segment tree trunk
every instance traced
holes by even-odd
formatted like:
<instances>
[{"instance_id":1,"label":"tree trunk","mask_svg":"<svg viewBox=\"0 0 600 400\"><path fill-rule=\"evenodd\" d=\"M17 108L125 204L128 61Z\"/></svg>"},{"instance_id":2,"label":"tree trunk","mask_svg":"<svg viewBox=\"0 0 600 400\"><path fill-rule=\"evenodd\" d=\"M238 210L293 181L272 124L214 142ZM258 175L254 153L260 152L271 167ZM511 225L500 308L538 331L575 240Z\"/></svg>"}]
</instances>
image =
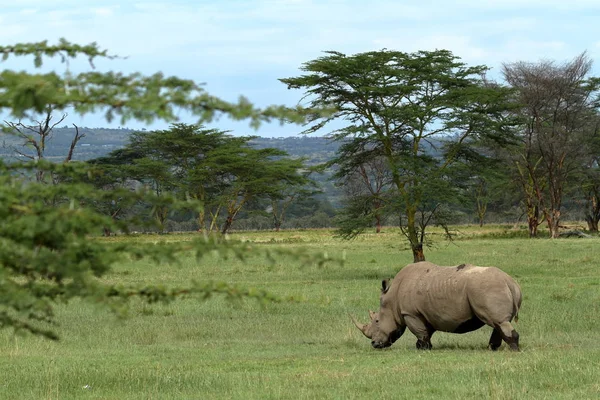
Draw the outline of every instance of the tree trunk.
<instances>
[{"instance_id":1,"label":"tree trunk","mask_svg":"<svg viewBox=\"0 0 600 400\"><path fill-rule=\"evenodd\" d=\"M103 234L105 237L109 237L111 236L111 232L110 228L105 226L104 228L103 226Z\"/></svg>"},{"instance_id":2,"label":"tree trunk","mask_svg":"<svg viewBox=\"0 0 600 400\"><path fill-rule=\"evenodd\" d=\"M245 203L247 202L248 198L243 195L238 203L235 198L229 201L227 205L227 217L223 225L222 229L221 234L226 234L231 227L237 215L242 208Z\"/></svg>"},{"instance_id":3,"label":"tree trunk","mask_svg":"<svg viewBox=\"0 0 600 400\"><path fill-rule=\"evenodd\" d=\"M198 214L198 219L197 217L198 225L198 232L202 233L205 232L206 226L206 214L203 208Z\"/></svg>"},{"instance_id":4,"label":"tree trunk","mask_svg":"<svg viewBox=\"0 0 600 400\"><path fill-rule=\"evenodd\" d=\"M588 231L593 232L598 232L598 221L597 221L589 215L587 215L586 218L587 225L588 227Z\"/></svg>"},{"instance_id":5,"label":"tree trunk","mask_svg":"<svg viewBox=\"0 0 600 400\"><path fill-rule=\"evenodd\" d=\"M275 209L273 209L273 225L275 232L279 232L280 230L280 228L283 222L283 219L279 217Z\"/></svg>"},{"instance_id":6,"label":"tree trunk","mask_svg":"<svg viewBox=\"0 0 600 400\"><path fill-rule=\"evenodd\" d=\"M425 258L422 243L417 243L415 244L411 244L411 246L413 254L414 262L418 262L425 261Z\"/></svg>"},{"instance_id":7,"label":"tree trunk","mask_svg":"<svg viewBox=\"0 0 600 400\"><path fill-rule=\"evenodd\" d=\"M423 248L423 242L419 240L419 236L415 227L416 217L416 207L407 207L407 232L405 233L409 240L413 254L414 262L418 262L425 261L425 258Z\"/></svg>"},{"instance_id":8,"label":"tree trunk","mask_svg":"<svg viewBox=\"0 0 600 400\"><path fill-rule=\"evenodd\" d=\"M598 226L600 219L600 201L598 201L598 194L594 194L589 197L588 203L589 203L585 218L588 226L588 231L593 232L598 232Z\"/></svg>"},{"instance_id":9,"label":"tree trunk","mask_svg":"<svg viewBox=\"0 0 600 400\"><path fill-rule=\"evenodd\" d=\"M155 217L159 225L159 233L164 233L165 229L165 223L167 219L168 213L169 210L166 207L158 206L155 212Z\"/></svg>"},{"instance_id":10,"label":"tree trunk","mask_svg":"<svg viewBox=\"0 0 600 400\"><path fill-rule=\"evenodd\" d=\"M228 215L223 225L222 229L221 234L225 235L231 227L233 223L234 217L233 215Z\"/></svg>"},{"instance_id":11,"label":"tree trunk","mask_svg":"<svg viewBox=\"0 0 600 400\"><path fill-rule=\"evenodd\" d=\"M528 217L528 228L529 238L536 238L537 236L537 230L538 224L537 219L531 218Z\"/></svg>"},{"instance_id":12,"label":"tree trunk","mask_svg":"<svg viewBox=\"0 0 600 400\"><path fill-rule=\"evenodd\" d=\"M477 212L479 220L479 226L483 228L485 216L487 211L487 201L482 198L478 198L477 201ZM482 193L484 192L480 192L480 194Z\"/></svg>"},{"instance_id":13,"label":"tree trunk","mask_svg":"<svg viewBox=\"0 0 600 400\"><path fill-rule=\"evenodd\" d=\"M529 233L529 238L533 238L537 237L538 226L540 225L539 218L539 209L537 205L533 205L528 201L526 212L527 216L528 227Z\"/></svg>"},{"instance_id":14,"label":"tree trunk","mask_svg":"<svg viewBox=\"0 0 600 400\"><path fill-rule=\"evenodd\" d=\"M547 220L550 236L552 238L558 238L559 236L559 232L560 210L552 209L554 210L550 210L547 214Z\"/></svg>"},{"instance_id":15,"label":"tree trunk","mask_svg":"<svg viewBox=\"0 0 600 400\"><path fill-rule=\"evenodd\" d=\"M380 215L376 215L376 233L380 233L381 231L381 217Z\"/></svg>"},{"instance_id":16,"label":"tree trunk","mask_svg":"<svg viewBox=\"0 0 600 400\"><path fill-rule=\"evenodd\" d=\"M588 215L586 216L586 220L588 227L588 231L593 232L598 232L598 219L591 216L592 215Z\"/></svg>"},{"instance_id":17,"label":"tree trunk","mask_svg":"<svg viewBox=\"0 0 600 400\"><path fill-rule=\"evenodd\" d=\"M215 212L210 211L211 223L210 222L209 233L220 231L219 230L218 223L218 219L221 208L221 205L219 205L216 210Z\"/></svg>"}]
</instances>

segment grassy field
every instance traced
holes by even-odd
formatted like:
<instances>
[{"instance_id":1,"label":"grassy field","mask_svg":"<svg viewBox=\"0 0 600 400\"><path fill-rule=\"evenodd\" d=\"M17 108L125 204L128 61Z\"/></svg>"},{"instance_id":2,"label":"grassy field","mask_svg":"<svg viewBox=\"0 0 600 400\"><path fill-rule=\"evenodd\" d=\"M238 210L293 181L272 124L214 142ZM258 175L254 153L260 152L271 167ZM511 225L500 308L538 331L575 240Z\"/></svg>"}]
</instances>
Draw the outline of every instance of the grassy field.
<instances>
[{"instance_id":1,"label":"grassy field","mask_svg":"<svg viewBox=\"0 0 600 400\"><path fill-rule=\"evenodd\" d=\"M272 264L256 254L244 262L210 255L199 264L191 255L176 265L156 265L146 262L122 263L106 278L113 282L182 285L191 280L220 280L245 286L263 288L282 296L292 295L304 301L293 303L276 303L263 306L249 299L235 305L217 296L204 302L192 299L180 300L168 305L148 306L134 301L127 319L120 319L102 306L78 302L57 308L61 341L54 342L29 336L15 336L8 330L0 331L0 399L358 399L365 398L397 399L600 399L600 239L525 240L519 232L499 226L482 229L461 226L455 242L436 241L437 245L425 252L428 260L445 266L466 263L498 266L517 279L525 296L516 328L521 336L522 353L509 352L504 344L498 353L485 349L492 329L488 327L463 335L436 333L432 338L433 351L416 351L414 336L408 332L389 349L376 351L347 318L350 312L366 322L368 309L378 309L380 279L391 277L412 259L398 233L391 230L379 235L364 235L351 242L334 239L329 230L271 233L237 233L236 238L258 243L260 247L304 248L343 260L345 264L329 263L323 266L301 266L291 257L279 258ZM135 241L186 240L186 235L170 235L163 237L149 236L127 239Z\"/></svg>"}]
</instances>

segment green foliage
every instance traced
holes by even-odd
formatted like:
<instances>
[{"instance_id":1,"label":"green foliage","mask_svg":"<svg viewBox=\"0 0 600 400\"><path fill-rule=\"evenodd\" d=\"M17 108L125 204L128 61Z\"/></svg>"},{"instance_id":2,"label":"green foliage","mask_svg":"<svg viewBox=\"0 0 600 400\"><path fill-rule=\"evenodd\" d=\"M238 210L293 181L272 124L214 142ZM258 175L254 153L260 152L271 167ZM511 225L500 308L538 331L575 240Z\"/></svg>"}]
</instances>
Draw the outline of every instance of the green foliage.
<instances>
[{"instance_id":1,"label":"green foliage","mask_svg":"<svg viewBox=\"0 0 600 400\"><path fill-rule=\"evenodd\" d=\"M354 174L368 162L378 158L385 160L390 177L390 185L384 191L394 190L395 206L402 222L401 227L413 249L415 261L424 260L422 249L427 225L434 220L443 223L438 211L444 209L441 205L456 197L450 166L468 154L468 146L480 139L497 140L509 135L513 121L505 117L510 91L488 82L482 78L488 68L483 66L468 67L449 51L443 50L410 53L382 50L348 56L338 52L327 52L326 56L305 63L301 69L309 74L280 80L290 88L303 89L311 107L335 106L336 112L329 116L313 115L308 119L311 123L304 133L317 132L334 120L343 120L346 125L330 133L335 140L348 140L333 163L340 165L338 177L345 179ZM374 199L382 198L381 191L371 193ZM349 218L357 217L356 213L350 213Z\"/></svg>"},{"instance_id":2,"label":"green foliage","mask_svg":"<svg viewBox=\"0 0 600 400\"><path fill-rule=\"evenodd\" d=\"M557 65L554 61L545 60L534 63L520 62L503 65L503 75L507 82L516 91L515 102L517 106L513 111L520 119L517 131L518 142L510 147L506 157L507 163L521 189L521 195L532 237L537 236L537 226L546 221L550 235L554 238L559 236L560 222L565 194L570 191L579 189L580 179L590 167L594 168L595 148L600 118L600 82L598 78L589 76L592 70L592 61L585 52L566 63ZM585 196L593 202L593 190Z\"/></svg>"},{"instance_id":3,"label":"green foliage","mask_svg":"<svg viewBox=\"0 0 600 400\"><path fill-rule=\"evenodd\" d=\"M235 103L227 102L209 94L198 84L193 81L172 76L167 77L160 73L146 76L139 73L125 74L110 71L104 72L94 71L72 74L68 71L61 75L55 72L41 73L32 73L20 71L3 70L0 74L0 108L9 112L12 117L20 119L36 113L42 113L48 104L59 110L72 109L77 115L103 111L108 122L117 116L123 124L132 119L149 123L158 119L175 122L180 111L185 111L199 118L199 122L209 122L223 114L237 120L249 119L252 126L256 127L262 122L275 120L297 122L302 122L304 113L311 111L299 107L292 109L282 106L270 106L264 109L257 109L243 96ZM37 68L42 67L44 56L48 57L59 56L62 62L82 56L87 57L91 64L97 58L116 58L100 48L94 43L82 46L61 39L57 45L48 45L46 41L36 43L18 44L11 46L0 46L4 61L11 56L34 56L34 63Z\"/></svg>"},{"instance_id":4,"label":"green foliage","mask_svg":"<svg viewBox=\"0 0 600 400\"><path fill-rule=\"evenodd\" d=\"M123 300L132 296L144 298L150 302L169 301L180 295L198 295L203 299L215 293L224 293L231 297L247 296L263 300L277 300L265 291L252 291L223 283L193 283L184 288L169 288L157 285L127 287L117 284L107 284L97 279L105 275L116 261L146 257L158 262L167 261L174 262L178 253L194 251L198 260L211 251L243 257L246 246L213 238L200 237L193 241L153 246L149 248L131 246L126 243L114 244L89 239L101 226L126 230L125 222L118 223L86 206L93 199L100 201L115 196L129 196L138 200L146 200L146 193L97 190L74 179L69 183L52 186L37 182L24 182L14 173L29 168L40 168L39 164L1 164L0 217L3 221L0 231L1 298L0 305L0 325L56 339L55 331L50 328L55 323L54 304L69 301L74 298L86 298L116 307L121 306ZM70 177L93 173L79 164L48 164L42 166L48 170ZM45 201L50 195L64 199L50 208Z\"/></svg>"},{"instance_id":5,"label":"green foliage","mask_svg":"<svg viewBox=\"0 0 600 400\"><path fill-rule=\"evenodd\" d=\"M175 182L164 182L174 173L161 159L145 157L134 167L151 176L155 184L150 191L137 187L128 186L128 177L115 171L128 171L126 167L133 154L126 149L117 154L110 169L111 179L98 174L107 172L106 163L99 162L94 165L74 162L52 164L40 157L30 162L0 163L0 328L11 328L55 339L55 305L78 298L106 304L118 310L129 297L139 297L149 302L168 301L183 295L196 295L204 299L216 292L238 298L243 296L272 301L277 298L264 291L243 289L228 283L195 283L174 289L152 283L142 286L110 283L102 280L116 262L142 258L158 261L174 261L182 251L193 252L198 259L211 252L231 253L241 257L248 247L242 244L201 236L195 241L143 247L122 243L106 243L91 239L102 229L127 231L131 218L116 219L116 209L144 202L159 216L164 216L164 210L190 209L198 211L203 205L187 199L183 201L162 193L173 186ZM205 122L223 113L235 119L249 119L253 125L273 119L303 121L302 109L293 110L279 106L257 109L243 97L236 103L228 103L208 94L195 82L174 77L165 77L160 73L149 76L95 71L72 74L68 69L62 74L55 72L40 73L6 70L0 71L0 109L17 118L34 118L37 114L69 108L81 115L104 110L107 121L118 115L123 123L131 119L148 122L158 119L174 121L178 112L183 109ZM64 63L81 56L87 58L91 64L96 58L114 58L93 44L82 46L61 40L57 45L49 45L45 42L0 47L4 60L12 56L34 56L34 66L40 69L44 57L59 56ZM52 182L31 179L34 174L52 174Z\"/></svg>"},{"instance_id":6,"label":"green foliage","mask_svg":"<svg viewBox=\"0 0 600 400\"><path fill-rule=\"evenodd\" d=\"M102 168L106 179L98 181L98 185L116 184L149 187L159 197L170 194L181 199L193 199L199 204L198 215L198 224L201 230L214 231L222 224L221 233L227 233L238 214L247 204L262 199L270 201L272 213L282 220L289 202L302 193L309 193L303 188L311 183L304 172L304 159L289 159L284 151L273 148L256 148L250 145L251 137L233 137L222 131L184 124L175 124L168 130L145 132L134 132L130 137L130 143L122 149L114 151L107 156L89 162ZM154 208L154 214L160 225L164 225L169 210L164 208Z\"/></svg>"}]
</instances>

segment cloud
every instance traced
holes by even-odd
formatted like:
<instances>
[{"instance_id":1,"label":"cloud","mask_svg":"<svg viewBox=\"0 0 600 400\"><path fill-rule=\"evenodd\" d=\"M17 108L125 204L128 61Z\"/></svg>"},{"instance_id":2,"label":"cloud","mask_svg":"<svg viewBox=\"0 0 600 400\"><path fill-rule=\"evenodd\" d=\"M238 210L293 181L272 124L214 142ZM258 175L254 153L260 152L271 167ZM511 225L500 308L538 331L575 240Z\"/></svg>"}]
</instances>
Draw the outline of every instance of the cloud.
<instances>
[{"instance_id":1,"label":"cloud","mask_svg":"<svg viewBox=\"0 0 600 400\"><path fill-rule=\"evenodd\" d=\"M92 13L96 15L96 16L105 17L109 17L113 15L113 8L109 7L100 7L96 8L91 8ZM117 7L114 8L118 8L118 5Z\"/></svg>"},{"instance_id":2,"label":"cloud","mask_svg":"<svg viewBox=\"0 0 600 400\"><path fill-rule=\"evenodd\" d=\"M36 8L27 8L20 10L20 12L23 15L32 15L37 13L38 11L38 9Z\"/></svg>"},{"instance_id":3,"label":"cloud","mask_svg":"<svg viewBox=\"0 0 600 400\"><path fill-rule=\"evenodd\" d=\"M455 0L453 3L457 6L461 6L471 10L476 9L516 10L522 11L532 9L542 12L551 11L560 11L569 10L573 11L590 10L600 10L600 3L596 0L572 0L568 1L558 0L488 0L484 1L472 0Z\"/></svg>"},{"instance_id":4,"label":"cloud","mask_svg":"<svg viewBox=\"0 0 600 400\"><path fill-rule=\"evenodd\" d=\"M298 75L301 64L322 55L324 50L335 50L350 54L384 48L405 51L448 49L469 64L485 64L497 70L501 63L519 60L535 61L543 58L567 60L588 48L590 57L600 57L600 25L597 21L598 0L489 0L426 1L360 0L235 0L222 1L148 0L136 2L60 0L51 1L22 0L17 2L1 2L0 33L4 44L45 40L54 41L61 37L80 43L96 42L111 53L129 58L97 63L98 67L133 72L153 73L159 71L208 83L207 89L213 94L236 100L238 94L246 94L258 104L289 103L302 96L285 90L276 78Z\"/></svg>"},{"instance_id":5,"label":"cloud","mask_svg":"<svg viewBox=\"0 0 600 400\"><path fill-rule=\"evenodd\" d=\"M45 40L49 30L43 25L51 25L53 38L64 37L85 42L95 41L119 54L135 57L154 57L157 64L167 59L182 60L189 56L200 57L199 66L214 68L220 63L222 71L231 71L238 55L248 70L271 69L276 66L291 67L318 56L322 50L337 50L349 53L372 50L383 47L407 51L420 48L447 48L466 58L481 61L488 55L492 56L513 41L515 35L527 36L527 40L541 40L537 31L550 34L550 40L557 40L557 33L547 32L553 28L560 32L564 21L542 18L521 12L516 15L496 15L482 12L478 2L462 0L463 8L447 2L399 2L379 0L368 2L348 1L344 2L300 0L274 1L234 1L226 3L146 1L122 6L105 2L87 3L85 7L79 3L64 0L53 3L52 9L38 11L34 16L10 18L14 25L30 24L42 28L28 30L27 40ZM493 0L484 7L509 8L517 4L516 0L508 0L508 4ZM46 3L27 0L26 5L43 7ZM524 2L529 6L533 6L542 0ZM593 4L579 0L579 4Z\"/></svg>"},{"instance_id":6,"label":"cloud","mask_svg":"<svg viewBox=\"0 0 600 400\"><path fill-rule=\"evenodd\" d=\"M391 49L396 49L401 48L405 51L414 52L421 50L433 51L445 49L450 50L456 55L466 60L473 61L479 61L486 58L488 52L483 48L473 43L470 37L463 35L453 35L435 34L423 36L419 35L411 34L407 32L409 35L403 35L397 38L385 38L375 39L374 43L379 47Z\"/></svg>"}]
</instances>

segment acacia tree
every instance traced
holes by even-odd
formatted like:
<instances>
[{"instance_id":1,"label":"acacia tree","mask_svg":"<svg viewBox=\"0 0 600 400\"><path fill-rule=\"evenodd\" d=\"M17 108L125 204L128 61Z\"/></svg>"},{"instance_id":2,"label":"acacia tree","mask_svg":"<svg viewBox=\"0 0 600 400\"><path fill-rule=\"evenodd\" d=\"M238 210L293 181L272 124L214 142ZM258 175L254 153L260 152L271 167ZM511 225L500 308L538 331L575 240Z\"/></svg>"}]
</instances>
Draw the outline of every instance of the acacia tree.
<instances>
[{"instance_id":1,"label":"acacia tree","mask_svg":"<svg viewBox=\"0 0 600 400\"><path fill-rule=\"evenodd\" d=\"M116 195L106 199L90 199L87 203L101 214L109 217L114 222L131 216L131 211L137 203L137 199L129 195L118 196L116 193L123 191L129 192L134 191L139 187L139 182L133 179L128 171L132 162L132 152L125 148L116 150L106 156L86 161L93 167L97 169L97 172L88 176L88 181L98 190L114 193ZM106 225L102 227L104 236L111 236L113 233L110 226Z\"/></svg>"},{"instance_id":2,"label":"acacia tree","mask_svg":"<svg viewBox=\"0 0 600 400\"><path fill-rule=\"evenodd\" d=\"M285 152L273 148L255 149L248 144L252 137L233 137L226 132L215 129L206 129L201 126L178 123L165 130L134 132L125 148L114 151L106 157L90 162L114 171L114 166L119 165L114 178L120 182L125 178L149 187L157 199L175 195L181 199L190 198L198 202L198 221L201 232L206 229L210 232L218 229L219 217L224 220L220 230L224 235L230 229L237 215L247 203L260 197L267 197L273 201L284 201L286 196L291 195L291 189L307 184L309 180L300 172L304 168L302 159L287 159ZM152 211L160 226L164 226L169 213L170 202L160 202L153 207ZM206 227L207 212L210 217L210 225Z\"/></svg>"},{"instance_id":3,"label":"acacia tree","mask_svg":"<svg viewBox=\"0 0 600 400\"><path fill-rule=\"evenodd\" d=\"M583 53L561 66L551 61L543 61L536 63L519 62L503 65L503 73L507 82L518 91L518 102L523 106L517 110L519 115L524 121L521 130L521 144L513 153L513 161L521 179L529 222L531 236L535 236L541 213L546 220L551 238L558 238L563 196L568 182L581 169L582 163L594 134L593 123L597 114L600 79L588 77L593 62Z\"/></svg>"},{"instance_id":4,"label":"acacia tree","mask_svg":"<svg viewBox=\"0 0 600 400\"><path fill-rule=\"evenodd\" d=\"M309 178L311 171L304 168L304 159L287 159L285 167L288 171L288 175L275 180L274 184L266 195L270 205L268 209L272 217L273 227L278 233L286 219L288 210L298 199L305 197L309 197L315 194L316 183Z\"/></svg>"},{"instance_id":5,"label":"acacia tree","mask_svg":"<svg viewBox=\"0 0 600 400\"><path fill-rule=\"evenodd\" d=\"M585 218L589 232L599 232L600 212L600 170L599 172L597 163L594 167L590 167L581 183L580 189L583 195L585 204Z\"/></svg>"},{"instance_id":6,"label":"acacia tree","mask_svg":"<svg viewBox=\"0 0 600 400\"><path fill-rule=\"evenodd\" d=\"M223 167L228 185L222 193L221 198L227 214L221 228L221 233L225 234L230 230L237 215L246 204L254 199L267 198L273 201L281 199L290 188L305 185L308 181L301 171L304 167L303 160L286 158L287 152L274 148L256 149L249 146L245 146L236 151L226 151L215 157Z\"/></svg>"},{"instance_id":7,"label":"acacia tree","mask_svg":"<svg viewBox=\"0 0 600 400\"><path fill-rule=\"evenodd\" d=\"M469 156L469 163L463 165L458 169L464 169L460 173L458 179L459 185L465 187L465 194L466 200L474 210L480 227L484 225L488 212L491 207L497 208L502 203L510 203L506 200L512 195L511 186L512 182L503 164L504 160L500 155L491 145L478 147L476 152L472 152Z\"/></svg>"},{"instance_id":8,"label":"acacia tree","mask_svg":"<svg viewBox=\"0 0 600 400\"><path fill-rule=\"evenodd\" d=\"M588 156L584 160L582 172L574 182L576 188L575 193L580 196L579 201L583 196L584 215L589 231L597 233L600 221L600 111L596 116L595 120L589 128L594 131L593 137L588 148Z\"/></svg>"},{"instance_id":9,"label":"acacia tree","mask_svg":"<svg viewBox=\"0 0 600 400\"><path fill-rule=\"evenodd\" d=\"M118 158L122 155L124 150L128 155L128 165L123 168L129 177L151 188L157 198L174 195L184 198L189 197L199 202L203 205L198 211L198 219L201 227L204 226L205 211L208 206L218 180L217 167L209 155L216 149L226 144L228 140L226 132L213 129L206 129L198 125L176 123L166 130L134 132L129 138L129 142L124 149L112 152L110 156ZM162 227L169 214L168 203L163 202L161 206L153 207L153 214Z\"/></svg>"},{"instance_id":10,"label":"acacia tree","mask_svg":"<svg viewBox=\"0 0 600 400\"><path fill-rule=\"evenodd\" d=\"M135 199L149 201L144 192L97 190L83 179L94 172L84 163L51 163L40 160L33 162L0 163L0 323L0 328L9 327L57 339L51 327L54 320L53 305L75 298L89 299L110 304L119 304L133 296L141 297L150 302L171 299L177 296L198 294L203 299L214 293L224 293L230 296L249 296L261 299L276 299L265 291L238 288L231 284L210 282L193 284L189 287L167 289L159 285L146 287L121 287L98 279L109 271L113 263L125 256L150 256L159 260L175 260L177 251L194 251L199 258L208 250L226 251L226 245L214 240L167 244L140 249L121 244L108 245L88 238L101 226L123 228L118 222L86 205L90 200L107 201L116 196L130 196ZM236 103L228 103L209 95L196 83L174 77L165 78L162 74L147 76L137 73L128 75L112 72L91 71L78 74L50 72L34 73L4 69L0 73L0 109L18 119L42 113L50 105L59 112L69 108L80 115L103 110L107 119L118 116L124 121L131 119L148 122L158 119L176 121L176 109L184 109L204 122L221 113L240 119L248 118L255 124L275 118L301 121L303 117L295 111L280 107L257 109L243 99ZM16 56L32 56L36 67L41 68L44 56L59 56L63 61L83 55L91 60L112 57L94 44L82 46L61 40L57 45L49 45L45 42L0 47L4 59ZM38 171L41 167L47 173L59 173L70 178L53 186L25 180L16 172ZM68 202L48 208L44 201L57 196L67 198Z\"/></svg>"},{"instance_id":11,"label":"acacia tree","mask_svg":"<svg viewBox=\"0 0 600 400\"><path fill-rule=\"evenodd\" d=\"M369 217L375 221L376 233L380 233L386 205L389 201L392 185L392 177L385 158L379 151L380 147L373 145L367 140L357 139L342 144L338 150L336 157L327 163L326 167L336 166L337 168L332 178L336 180L338 185L342 187L345 194L345 206L338 219L339 234L344 237L351 237L357 230L368 224Z\"/></svg>"},{"instance_id":12,"label":"acacia tree","mask_svg":"<svg viewBox=\"0 0 600 400\"><path fill-rule=\"evenodd\" d=\"M481 136L504 135L506 122L502 119L506 106L507 90L487 83L483 77L487 70L485 66L468 67L449 51L443 50L410 53L382 50L348 56L338 52L327 52L325 56L303 64L301 69L307 73L295 78L279 79L290 88L304 90L310 106L334 107L336 111L329 116L313 115L309 122L313 123L304 133L316 132L335 120L346 125L331 132L333 140L368 140L386 160L397 197L398 214L402 231L409 241L415 262L425 260L423 247L427 225L436 221L436 214L441 217L442 204L451 198L450 167L460 156L468 143ZM428 189L438 185L444 185L444 191Z\"/></svg>"}]
</instances>

